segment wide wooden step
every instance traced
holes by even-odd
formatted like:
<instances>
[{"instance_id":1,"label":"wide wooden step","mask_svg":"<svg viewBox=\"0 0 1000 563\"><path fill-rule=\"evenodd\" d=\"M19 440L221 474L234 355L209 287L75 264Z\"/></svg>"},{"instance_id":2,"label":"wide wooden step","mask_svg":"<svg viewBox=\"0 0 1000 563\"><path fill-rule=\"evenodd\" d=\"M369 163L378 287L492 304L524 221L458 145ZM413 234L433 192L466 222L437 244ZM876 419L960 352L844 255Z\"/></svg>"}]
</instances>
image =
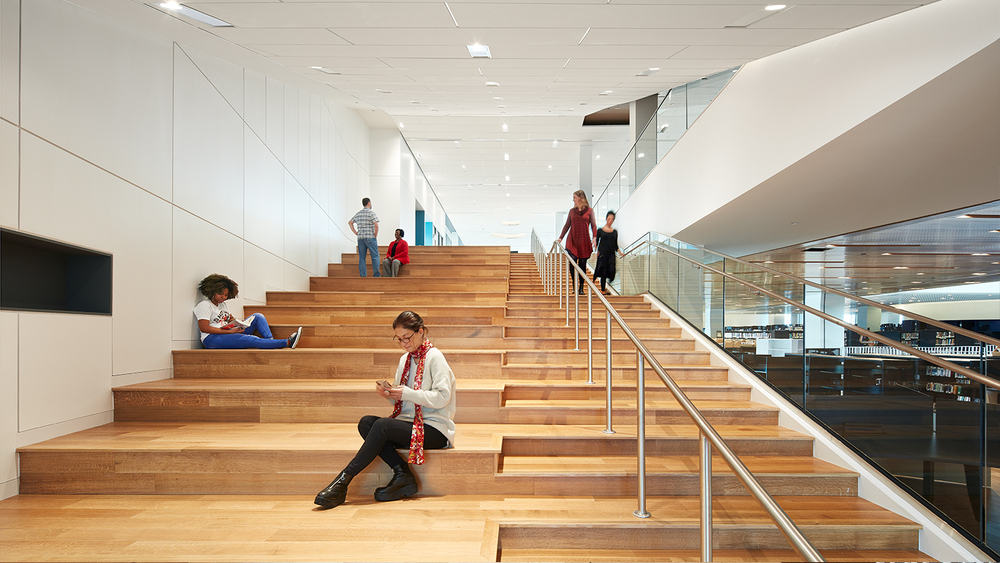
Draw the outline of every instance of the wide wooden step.
<instances>
[{"instance_id":1,"label":"wide wooden step","mask_svg":"<svg viewBox=\"0 0 1000 563\"><path fill-rule=\"evenodd\" d=\"M306 292L267 292L267 305L273 306L316 305L378 305L402 307L412 309L423 306L444 305L466 306L471 305L506 306L506 293L501 291L497 292L465 292L423 291L401 288L393 291L338 291L322 292L318 291Z\"/></svg>"},{"instance_id":2,"label":"wide wooden step","mask_svg":"<svg viewBox=\"0 0 1000 563\"><path fill-rule=\"evenodd\" d=\"M315 494L354 456L362 442L354 423L159 423L117 422L17 449L20 456L21 494L244 494L251 489L257 494ZM585 440L598 452L603 441L609 449L635 447L635 427L618 426L616 435L608 436L597 426L458 424L455 448L425 451L426 464L413 467L423 494L468 494L488 490L495 494L532 494L528 484L498 480L498 457L506 450L507 435L514 439L509 455L533 455L527 452L551 445L558 450L563 439ZM762 449L779 455L796 455L781 452L790 448L811 448L811 438L775 427L740 425L717 428L739 453L759 455ZM646 431L649 455L672 450L686 450L691 455L697 447L697 428L690 424L671 427L650 426ZM352 488L369 491L385 481L390 471L385 465L377 462L356 477Z\"/></svg>"},{"instance_id":3,"label":"wide wooden step","mask_svg":"<svg viewBox=\"0 0 1000 563\"><path fill-rule=\"evenodd\" d=\"M466 264L462 263L448 264L430 264L411 261L410 263L399 267L398 278L416 278L433 279L443 277L463 277L472 279L481 278L501 278L506 279L509 275L509 267L504 264ZM329 264L327 276L333 278L351 277L356 278L360 277L357 261L353 263ZM373 273L369 270L368 277L374 277ZM366 267L371 271L370 262Z\"/></svg>"},{"instance_id":4,"label":"wide wooden step","mask_svg":"<svg viewBox=\"0 0 1000 563\"><path fill-rule=\"evenodd\" d=\"M390 323L371 325L311 325L303 326L302 339L298 346L304 348L381 348L401 351L400 347L393 339L394 333ZM504 349L508 347L504 338L504 327L500 325L439 325L428 329L428 334L436 346L446 349ZM275 338L286 338L296 331L299 325L290 324L284 325L271 324L271 328Z\"/></svg>"},{"instance_id":5,"label":"wide wooden step","mask_svg":"<svg viewBox=\"0 0 1000 563\"><path fill-rule=\"evenodd\" d=\"M499 466L500 478L511 482L530 483L535 494L552 495L575 495L584 487L591 496L628 496L637 494L637 462L635 456L626 456L552 455L546 456L503 456ZM771 495L791 495L856 496L858 485L858 474L808 456L744 456L740 459ZM645 465L647 494L656 496L667 495L700 495L699 458L694 455L647 455ZM746 495L750 494L722 458L717 456L713 460L712 488L714 495Z\"/></svg>"},{"instance_id":6,"label":"wide wooden step","mask_svg":"<svg viewBox=\"0 0 1000 563\"><path fill-rule=\"evenodd\" d=\"M355 422L365 415L385 407L386 401L374 393L376 379L274 380L234 379L184 379L174 378L113 388L116 422ZM504 406L507 401L572 400L605 401L606 389L581 382L556 385L544 385L537 382L506 382L502 380L461 379L457 381L456 400L463 407L456 412L456 421L466 423L507 423L511 410ZM749 401L749 387L719 382L678 382L692 400L710 400ZM612 388L613 399L627 405L635 402L636 391L633 385L620 384ZM650 387L646 393L647 399L668 400L673 396L663 385ZM550 415L543 411L533 423L544 423ZM522 410L519 414L519 422L527 422Z\"/></svg>"},{"instance_id":7,"label":"wide wooden step","mask_svg":"<svg viewBox=\"0 0 1000 563\"><path fill-rule=\"evenodd\" d=\"M401 356L400 350L384 349L344 349L306 348L293 350L179 350L173 352L174 377L205 379L218 378L259 379L385 379L394 374ZM500 378L503 352L496 350L443 350L457 379L470 378Z\"/></svg>"},{"instance_id":8,"label":"wide wooden step","mask_svg":"<svg viewBox=\"0 0 1000 563\"><path fill-rule=\"evenodd\" d=\"M510 326L506 328L505 335L510 338L575 338L575 325L571 321L571 326L546 327L534 326ZM665 338L679 338L683 331L678 327L671 327L665 319L662 326L657 325L651 326L647 325L630 327L633 333L640 339ZM612 339L627 338L626 334L616 323L612 323ZM603 341L603 337L607 334L603 323L597 327L596 322L592 335L595 339L599 338ZM587 337L587 327L584 323L581 328L580 338L585 341Z\"/></svg>"},{"instance_id":9,"label":"wide wooden step","mask_svg":"<svg viewBox=\"0 0 1000 563\"><path fill-rule=\"evenodd\" d=\"M565 309L553 307L539 307L526 305L520 306L513 304L508 304L507 309L508 317L548 318L565 318ZM658 319L660 316L660 311L650 309L647 305L640 308L623 308L618 311L627 324L631 319L649 318ZM586 318L586 307L584 302L581 307L581 318ZM570 313L571 319L575 319L574 306L572 302L570 304Z\"/></svg>"},{"instance_id":10,"label":"wide wooden step","mask_svg":"<svg viewBox=\"0 0 1000 563\"><path fill-rule=\"evenodd\" d=\"M586 425L604 423L607 419L606 402L595 399L581 400L518 400L504 400L507 421L513 423L538 423ZM778 409L749 402L702 400L693 400L695 406L712 425L746 423L763 425L778 423ZM645 404L645 419L648 424L675 424L690 422L690 417L675 400L652 400L647 397ZM637 413L635 401L620 399L612 402L612 420L635 420Z\"/></svg>"},{"instance_id":11,"label":"wide wooden step","mask_svg":"<svg viewBox=\"0 0 1000 563\"><path fill-rule=\"evenodd\" d=\"M269 495L244 492L237 496L207 495L20 495L0 502L0 530L3 534L3 558L13 561L99 560L171 561L371 561L430 560L446 562L493 561L701 561L699 549L644 550L623 525L636 526L634 497L548 497L540 495L421 495L388 505L374 502L369 489L352 485L346 505L320 513L312 510L313 493ZM544 540L533 542L523 527L548 521L572 520L578 534L582 517L595 533L623 540L599 549L595 536L569 547L557 547ZM901 550L854 550L821 548L821 553L828 561L933 561L914 546ZM766 524L757 515L745 523L741 517L746 498L728 498L714 510L715 523L727 538L746 523L747 538L756 539ZM656 498L647 506L656 524L667 523L676 515L687 528L697 519L697 508L688 497ZM798 561L802 558L784 544L770 549L714 549L714 561ZM854 517L856 525L868 525L895 533L904 523L885 519L867 504L853 506L839 505L835 526ZM391 521L406 522L421 531L419 542L407 542L387 527L385 510L391 510ZM778 502L790 507L784 496Z\"/></svg>"},{"instance_id":12,"label":"wide wooden step","mask_svg":"<svg viewBox=\"0 0 1000 563\"><path fill-rule=\"evenodd\" d=\"M411 292L416 291L444 292L448 293L472 291L472 292L501 293L507 292L509 288L507 280L499 277L495 278L477 278L473 279L458 277L436 279L416 277L402 278L404 277L390 278L375 277L359 278L355 272L355 277L316 277L310 278L310 291L365 291L390 292L402 290Z\"/></svg>"},{"instance_id":13,"label":"wide wooden step","mask_svg":"<svg viewBox=\"0 0 1000 563\"><path fill-rule=\"evenodd\" d=\"M573 336L553 338L534 337L530 338L506 338L504 342L507 349L516 350L588 350L588 344L586 332L582 331L578 344ZM651 351L694 350L695 344L693 340L684 340L677 338L647 338L642 340L644 345ZM618 352L635 351L635 345L623 335L619 338L612 338L612 352ZM606 340L603 333L600 337L592 336L593 350L606 352Z\"/></svg>"},{"instance_id":14,"label":"wide wooden step","mask_svg":"<svg viewBox=\"0 0 1000 563\"><path fill-rule=\"evenodd\" d=\"M588 377L586 365L564 365L507 363L502 369L502 378L524 380L531 379L549 381L555 380L578 381L587 381ZM728 368L708 365L679 365L661 364L667 374L676 379L706 381L724 381L728 379ZM637 371L634 361L624 364L618 363L612 365L612 381L624 380L636 381ZM606 364L594 361L594 380L602 383L606 378ZM645 377L647 382L659 381L658 376L647 366Z\"/></svg>"},{"instance_id":15,"label":"wide wooden step","mask_svg":"<svg viewBox=\"0 0 1000 563\"><path fill-rule=\"evenodd\" d=\"M271 324L373 324L391 327L392 321L403 311L407 309L402 306L362 306L346 305L340 306L322 305L270 306L244 305L244 314L263 313ZM499 306L427 306L415 308L430 329L437 325L498 325L503 324L505 309Z\"/></svg>"},{"instance_id":16,"label":"wide wooden step","mask_svg":"<svg viewBox=\"0 0 1000 563\"><path fill-rule=\"evenodd\" d=\"M587 365L588 352L572 350L514 350L507 351L506 358L508 364L537 364L583 366ZM710 354L705 351L651 351L661 365L708 365ZM636 354L634 350L618 352L613 349L612 354L612 365L636 365ZM596 365L605 365L605 353L602 349L592 351L593 360Z\"/></svg>"}]
</instances>

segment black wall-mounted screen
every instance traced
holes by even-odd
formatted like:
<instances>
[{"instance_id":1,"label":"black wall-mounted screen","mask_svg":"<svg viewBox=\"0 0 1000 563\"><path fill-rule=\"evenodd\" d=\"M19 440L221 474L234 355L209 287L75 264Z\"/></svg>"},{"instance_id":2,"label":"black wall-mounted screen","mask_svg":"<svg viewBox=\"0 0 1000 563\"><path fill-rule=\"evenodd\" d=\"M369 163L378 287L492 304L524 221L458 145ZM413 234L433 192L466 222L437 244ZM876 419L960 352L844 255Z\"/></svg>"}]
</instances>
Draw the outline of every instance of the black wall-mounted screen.
<instances>
[{"instance_id":1,"label":"black wall-mounted screen","mask_svg":"<svg viewBox=\"0 0 1000 563\"><path fill-rule=\"evenodd\" d=\"M110 315L112 311L112 255L101 253L0 228L0 308L7 310L45 311Z\"/></svg>"}]
</instances>

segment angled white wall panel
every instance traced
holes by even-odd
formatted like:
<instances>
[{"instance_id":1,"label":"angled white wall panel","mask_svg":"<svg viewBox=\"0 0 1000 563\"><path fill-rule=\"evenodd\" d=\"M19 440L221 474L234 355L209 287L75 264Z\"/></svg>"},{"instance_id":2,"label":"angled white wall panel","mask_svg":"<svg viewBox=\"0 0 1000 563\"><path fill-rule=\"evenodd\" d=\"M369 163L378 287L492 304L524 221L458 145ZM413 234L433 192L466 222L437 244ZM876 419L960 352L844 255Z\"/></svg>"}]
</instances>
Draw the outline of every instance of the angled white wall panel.
<instances>
[{"instance_id":1,"label":"angled white wall panel","mask_svg":"<svg viewBox=\"0 0 1000 563\"><path fill-rule=\"evenodd\" d=\"M182 50L178 49L175 68L174 187L173 204L237 235L243 235L243 120Z\"/></svg>"},{"instance_id":2,"label":"angled white wall panel","mask_svg":"<svg viewBox=\"0 0 1000 563\"><path fill-rule=\"evenodd\" d=\"M199 70L222 96L239 116L244 117L244 68L188 47L182 47L181 50L192 60Z\"/></svg>"},{"instance_id":3,"label":"angled white wall panel","mask_svg":"<svg viewBox=\"0 0 1000 563\"><path fill-rule=\"evenodd\" d=\"M310 154L310 117L311 105L310 101L311 97L307 91L302 90L298 90L298 122L297 126L298 140L295 156L297 160L297 172L296 177L300 184L306 189L307 193L312 193L309 156Z\"/></svg>"},{"instance_id":4,"label":"angled white wall panel","mask_svg":"<svg viewBox=\"0 0 1000 563\"><path fill-rule=\"evenodd\" d=\"M299 138L299 96L298 89L288 85L284 85L283 94L283 150L281 158L287 171L298 181L300 175L298 164Z\"/></svg>"},{"instance_id":5,"label":"angled white wall panel","mask_svg":"<svg viewBox=\"0 0 1000 563\"><path fill-rule=\"evenodd\" d=\"M266 291L297 290L306 290L306 287L287 287L284 282L285 262L279 257L252 244L244 242L244 270L241 277L243 281L240 285L240 296L245 304L261 305L266 303Z\"/></svg>"},{"instance_id":6,"label":"angled white wall panel","mask_svg":"<svg viewBox=\"0 0 1000 563\"><path fill-rule=\"evenodd\" d=\"M282 255L284 226L284 171L280 162L252 131L248 126L245 130L245 210L244 239L278 256Z\"/></svg>"},{"instance_id":7,"label":"angled white wall panel","mask_svg":"<svg viewBox=\"0 0 1000 563\"><path fill-rule=\"evenodd\" d=\"M19 318L18 359L18 423L20 433L66 421L111 411L114 405L108 381L112 368L112 319L107 316L39 313L21 313ZM53 353L53 346L58 346L59 354Z\"/></svg>"},{"instance_id":8,"label":"angled white wall panel","mask_svg":"<svg viewBox=\"0 0 1000 563\"><path fill-rule=\"evenodd\" d=\"M309 245L310 260L308 269L314 275L326 275L327 265L331 262L330 251L331 246L328 239L329 226L330 220L314 200L309 201L309 226L310 230Z\"/></svg>"},{"instance_id":9,"label":"angled white wall panel","mask_svg":"<svg viewBox=\"0 0 1000 563\"><path fill-rule=\"evenodd\" d=\"M192 309L203 297L198 293L197 285L207 274L218 273L228 276L241 285L246 281L239 278L244 270L243 242L240 238L185 211L175 207L173 211L172 317L172 338L176 341L189 341L194 348L201 348L200 336ZM242 312L242 296L228 302L229 310L238 317Z\"/></svg>"},{"instance_id":10,"label":"angled white wall panel","mask_svg":"<svg viewBox=\"0 0 1000 563\"><path fill-rule=\"evenodd\" d=\"M280 82L269 77L266 80L266 133L265 140L267 145L275 155L282 159L284 152L284 94L285 86Z\"/></svg>"},{"instance_id":11,"label":"angled white wall panel","mask_svg":"<svg viewBox=\"0 0 1000 563\"><path fill-rule=\"evenodd\" d=\"M140 31L59 0L35 0L22 3L21 66L21 125L28 130L103 168L164 198L170 198L171 154L172 45L170 41Z\"/></svg>"},{"instance_id":12,"label":"angled white wall panel","mask_svg":"<svg viewBox=\"0 0 1000 563\"><path fill-rule=\"evenodd\" d=\"M16 229L19 228L19 142L20 131L16 126L0 120L0 226Z\"/></svg>"},{"instance_id":13,"label":"angled white wall panel","mask_svg":"<svg viewBox=\"0 0 1000 563\"><path fill-rule=\"evenodd\" d=\"M263 75L247 69L244 73L244 119L248 126L253 130L254 134L264 142L266 141L267 121L267 82Z\"/></svg>"},{"instance_id":14,"label":"angled white wall panel","mask_svg":"<svg viewBox=\"0 0 1000 563\"><path fill-rule=\"evenodd\" d=\"M307 156L309 165L309 191L313 199L319 204L322 200L322 194L323 188L321 175L322 147L322 102L318 95L312 94L309 97L309 116L308 120L309 132L309 151Z\"/></svg>"},{"instance_id":15,"label":"angled white wall panel","mask_svg":"<svg viewBox=\"0 0 1000 563\"><path fill-rule=\"evenodd\" d=\"M309 248L310 229L309 225L310 209L310 199L302 186L286 171L284 175L284 243L283 257L287 261L304 270L308 270L310 265Z\"/></svg>"},{"instance_id":16,"label":"angled white wall panel","mask_svg":"<svg viewBox=\"0 0 1000 563\"><path fill-rule=\"evenodd\" d=\"M19 123L20 47L20 2L6 1L0 3L0 117L15 124Z\"/></svg>"},{"instance_id":17,"label":"angled white wall panel","mask_svg":"<svg viewBox=\"0 0 1000 563\"><path fill-rule=\"evenodd\" d=\"M6 498L6 484L11 484L15 495L18 472L16 449L18 424L18 363L19 313L7 312L0 312L0 486L3 486L0 498Z\"/></svg>"}]
</instances>

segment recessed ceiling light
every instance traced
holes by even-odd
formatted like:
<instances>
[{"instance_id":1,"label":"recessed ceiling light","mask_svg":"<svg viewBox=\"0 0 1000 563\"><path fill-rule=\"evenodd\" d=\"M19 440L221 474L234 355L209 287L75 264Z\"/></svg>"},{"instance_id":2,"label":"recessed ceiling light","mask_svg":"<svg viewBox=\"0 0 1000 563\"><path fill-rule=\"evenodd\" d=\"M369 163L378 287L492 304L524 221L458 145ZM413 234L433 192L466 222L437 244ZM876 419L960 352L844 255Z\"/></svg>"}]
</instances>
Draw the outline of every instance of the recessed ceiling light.
<instances>
[{"instance_id":1,"label":"recessed ceiling light","mask_svg":"<svg viewBox=\"0 0 1000 563\"><path fill-rule=\"evenodd\" d=\"M659 127L658 131L661 133L665 132L666 130L669 126L669 124L664 124Z\"/></svg>"},{"instance_id":2,"label":"recessed ceiling light","mask_svg":"<svg viewBox=\"0 0 1000 563\"><path fill-rule=\"evenodd\" d=\"M964 219L968 218L972 218L969 215L965 214L955 217L958 218Z\"/></svg>"},{"instance_id":3,"label":"recessed ceiling light","mask_svg":"<svg viewBox=\"0 0 1000 563\"><path fill-rule=\"evenodd\" d=\"M992 230L988 232L995 233L1000 233L1000 229L996 229L998 230Z\"/></svg>"},{"instance_id":4,"label":"recessed ceiling light","mask_svg":"<svg viewBox=\"0 0 1000 563\"><path fill-rule=\"evenodd\" d=\"M978 276L983 276L988 274L984 272L976 272L978 273L974 273L971 275Z\"/></svg>"},{"instance_id":5,"label":"recessed ceiling light","mask_svg":"<svg viewBox=\"0 0 1000 563\"><path fill-rule=\"evenodd\" d=\"M882 253L881 255L886 256L891 256L892 254L888 252L884 252L886 253Z\"/></svg>"},{"instance_id":6,"label":"recessed ceiling light","mask_svg":"<svg viewBox=\"0 0 1000 563\"><path fill-rule=\"evenodd\" d=\"M637 158L641 159L645 157L645 154L643 153L638 153Z\"/></svg>"},{"instance_id":7,"label":"recessed ceiling light","mask_svg":"<svg viewBox=\"0 0 1000 563\"><path fill-rule=\"evenodd\" d=\"M498 100L502 101L504 99L501 97L493 97L494 100Z\"/></svg>"},{"instance_id":8,"label":"recessed ceiling light","mask_svg":"<svg viewBox=\"0 0 1000 563\"><path fill-rule=\"evenodd\" d=\"M925 273L921 272L916 274L916 275L920 276L925 275Z\"/></svg>"},{"instance_id":9,"label":"recessed ceiling light","mask_svg":"<svg viewBox=\"0 0 1000 563\"><path fill-rule=\"evenodd\" d=\"M908 267L902 266L897 266L892 269L909 269Z\"/></svg>"},{"instance_id":10,"label":"recessed ceiling light","mask_svg":"<svg viewBox=\"0 0 1000 563\"><path fill-rule=\"evenodd\" d=\"M989 256L989 254L987 253L973 253L972 256Z\"/></svg>"},{"instance_id":11,"label":"recessed ceiling light","mask_svg":"<svg viewBox=\"0 0 1000 563\"><path fill-rule=\"evenodd\" d=\"M509 182L510 180L510 176L508 175L509 176L505 176L505 181ZM507 197L511 196L510 195L508 192Z\"/></svg>"},{"instance_id":12,"label":"recessed ceiling light","mask_svg":"<svg viewBox=\"0 0 1000 563\"><path fill-rule=\"evenodd\" d=\"M649 76L660 70L659 68L648 68L635 75L638 76Z\"/></svg>"},{"instance_id":13,"label":"recessed ceiling light","mask_svg":"<svg viewBox=\"0 0 1000 563\"><path fill-rule=\"evenodd\" d=\"M340 72L331 70L321 66L311 66L310 68L321 71L322 72L327 74L336 75L340 75L341 73Z\"/></svg>"},{"instance_id":14,"label":"recessed ceiling light","mask_svg":"<svg viewBox=\"0 0 1000 563\"><path fill-rule=\"evenodd\" d=\"M157 4L157 5L162 8L186 17L214 27L234 27L229 23L199 11L189 7L182 5L175 1L169 1Z\"/></svg>"},{"instance_id":15,"label":"recessed ceiling light","mask_svg":"<svg viewBox=\"0 0 1000 563\"><path fill-rule=\"evenodd\" d=\"M601 155L596 155L595 159L599 160L601 157Z\"/></svg>"},{"instance_id":16,"label":"recessed ceiling light","mask_svg":"<svg viewBox=\"0 0 1000 563\"><path fill-rule=\"evenodd\" d=\"M787 6L783 4L772 4L774 5L769 5L765 7L765 10L770 11L776 11L781 10L786 8Z\"/></svg>"},{"instance_id":17,"label":"recessed ceiling light","mask_svg":"<svg viewBox=\"0 0 1000 563\"><path fill-rule=\"evenodd\" d=\"M770 260L767 260L762 263L769 264L775 263L774 262Z\"/></svg>"},{"instance_id":18,"label":"recessed ceiling light","mask_svg":"<svg viewBox=\"0 0 1000 563\"><path fill-rule=\"evenodd\" d=\"M513 226L520 225L522 221L502 221L501 224L509 226Z\"/></svg>"},{"instance_id":19,"label":"recessed ceiling light","mask_svg":"<svg viewBox=\"0 0 1000 563\"><path fill-rule=\"evenodd\" d=\"M405 128L404 124L401 122L398 124L400 128Z\"/></svg>"},{"instance_id":20,"label":"recessed ceiling light","mask_svg":"<svg viewBox=\"0 0 1000 563\"><path fill-rule=\"evenodd\" d=\"M613 93L613 91L609 90L608 90L605 91L600 93L599 95L605 96L611 94L609 93Z\"/></svg>"},{"instance_id":21,"label":"recessed ceiling light","mask_svg":"<svg viewBox=\"0 0 1000 563\"><path fill-rule=\"evenodd\" d=\"M553 140L552 144L552 148L557 148L558 146L558 140Z\"/></svg>"},{"instance_id":22,"label":"recessed ceiling light","mask_svg":"<svg viewBox=\"0 0 1000 563\"><path fill-rule=\"evenodd\" d=\"M505 122L503 125L502 123L502 131L504 132L508 132L508 126Z\"/></svg>"},{"instance_id":23,"label":"recessed ceiling light","mask_svg":"<svg viewBox=\"0 0 1000 563\"><path fill-rule=\"evenodd\" d=\"M491 81L485 82L485 84L488 87L498 87L500 86L498 82Z\"/></svg>"},{"instance_id":24,"label":"recessed ceiling light","mask_svg":"<svg viewBox=\"0 0 1000 563\"><path fill-rule=\"evenodd\" d=\"M510 161L509 154L505 153L504 156L504 160L506 161Z\"/></svg>"},{"instance_id":25,"label":"recessed ceiling light","mask_svg":"<svg viewBox=\"0 0 1000 563\"><path fill-rule=\"evenodd\" d=\"M492 58L490 51L488 46L477 44L472 45L467 45L468 50L472 58Z\"/></svg>"}]
</instances>

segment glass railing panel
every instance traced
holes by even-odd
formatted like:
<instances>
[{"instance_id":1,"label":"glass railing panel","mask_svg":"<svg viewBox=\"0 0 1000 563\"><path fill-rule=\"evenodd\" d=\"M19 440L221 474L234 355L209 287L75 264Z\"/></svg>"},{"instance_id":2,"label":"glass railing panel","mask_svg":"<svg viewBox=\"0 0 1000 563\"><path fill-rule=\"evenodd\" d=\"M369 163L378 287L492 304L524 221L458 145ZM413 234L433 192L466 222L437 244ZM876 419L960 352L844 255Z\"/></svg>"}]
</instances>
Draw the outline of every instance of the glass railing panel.
<instances>
[{"instance_id":1,"label":"glass railing panel","mask_svg":"<svg viewBox=\"0 0 1000 563\"><path fill-rule=\"evenodd\" d=\"M657 234L648 235L650 251L633 252L645 270L649 283L623 287L625 294L647 290L711 337L714 341L876 463L974 537L996 550L1000 545L1000 412L996 392L951 370L875 342L862 341L860 333L845 327L860 319L880 318L859 310L852 299L790 279L780 274ZM924 324L901 311L883 315L881 326L871 327L882 335L1000 381L1000 352L976 339ZM761 291L717 273L723 272L759 286ZM806 311L802 306L825 313L839 322ZM792 303L775 298L767 292L780 295Z\"/></svg>"},{"instance_id":2,"label":"glass railing panel","mask_svg":"<svg viewBox=\"0 0 1000 563\"><path fill-rule=\"evenodd\" d=\"M661 160L679 139L687 129L686 85L682 85L669 91L660 105L656 115L656 127L657 161Z\"/></svg>"},{"instance_id":3,"label":"glass railing panel","mask_svg":"<svg viewBox=\"0 0 1000 563\"><path fill-rule=\"evenodd\" d=\"M644 128L636 141L635 148L635 185L639 185L646 177L658 161L657 156L657 133L656 114Z\"/></svg>"},{"instance_id":4,"label":"glass railing panel","mask_svg":"<svg viewBox=\"0 0 1000 563\"><path fill-rule=\"evenodd\" d=\"M731 80L737 69L730 69L709 76L701 80L688 83L687 88L687 127L691 127L695 121L721 91L724 86Z\"/></svg>"}]
</instances>

